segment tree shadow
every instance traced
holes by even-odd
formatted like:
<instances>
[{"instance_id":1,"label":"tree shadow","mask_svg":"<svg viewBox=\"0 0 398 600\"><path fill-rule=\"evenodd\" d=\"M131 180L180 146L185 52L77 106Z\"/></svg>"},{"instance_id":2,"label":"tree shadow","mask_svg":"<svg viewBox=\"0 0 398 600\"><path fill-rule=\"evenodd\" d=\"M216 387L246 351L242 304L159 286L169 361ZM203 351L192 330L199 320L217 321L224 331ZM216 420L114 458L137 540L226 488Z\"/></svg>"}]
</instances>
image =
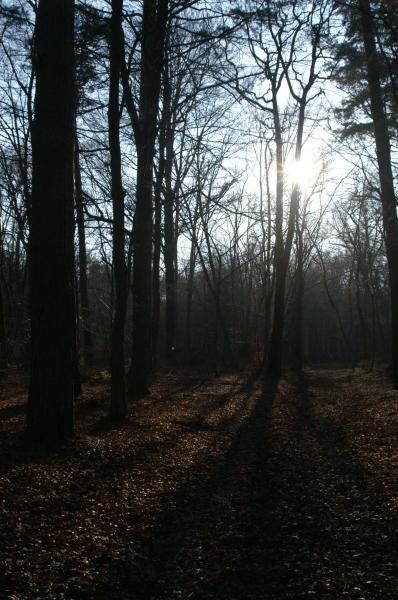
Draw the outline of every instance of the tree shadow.
<instances>
[{"instance_id":1,"label":"tree shadow","mask_svg":"<svg viewBox=\"0 0 398 600\"><path fill-rule=\"evenodd\" d=\"M130 596L139 599L171 597L172 592L178 589L188 597L189 589L195 590L193 597L225 598L230 597L266 597L267 582L264 565L267 548L267 532L261 529L261 514L266 508L268 485L266 474L270 425L273 401L279 383L267 381L260 394L253 398L246 417L236 430L229 446L209 477L202 479L201 473L208 471L195 464L198 476L195 484L181 487L174 496L171 509L166 510L161 514L139 552L132 551L124 566L124 586L128 591ZM206 555L214 556L213 544L217 545L218 564L209 564ZM253 568L257 574L253 578Z\"/></svg>"},{"instance_id":2,"label":"tree shadow","mask_svg":"<svg viewBox=\"0 0 398 600\"><path fill-rule=\"evenodd\" d=\"M313 390L313 384L323 387L325 383L334 393L339 394L339 385L326 379L322 376L314 375L315 379L312 383L306 375L297 379L297 397L296 405L299 426L307 428L315 437L331 471L337 475L337 491L345 500L347 511L364 515L363 520L358 516L358 533L365 536L369 536L375 546L379 543L374 534L378 532L387 552L391 552L395 555L396 550L398 525L395 515L393 520L389 517L387 522L384 518L380 521L365 516L374 511L380 515L380 511L386 515L391 514L385 493L383 479L379 477L364 463L352 442L352 432L350 423L353 416L359 417L357 412L361 410L360 399L349 398L346 403L339 401L338 409L331 412L315 410L316 395Z\"/></svg>"},{"instance_id":3,"label":"tree shadow","mask_svg":"<svg viewBox=\"0 0 398 600\"><path fill-rule=\"evenodd\" d=\"M215 394L210 382L208 398L205 388L196 405L187 398L181 414L189 416L185 422L173 421L173 410L179 411L180 402L178 398L159 404L152 398L133 408L133 416L123 435L131 432L132 441L127 452L117 450L102 458L101 454L88 454L85 444L98 443L94 438L110 431L113 425L106 420L99 421L85 432L86 438L78 439L49 455L45 452L20 449L10 456L6 468L12 468L19 464L62 462L71 458L71 476L62 487L62 493L41 500L36 509L60 524L67 514L75 520L101 489L106 494L121 473L124 478L142 477L146 469L150 469L146 480L135 488L135 493L147 490L159 476L166 477L173 462L164 466L163 459L173 455L178 445L196 434L203 435L201 450L194 455L194 461L183 464L181 470L170 475L176 484L159 492L157 500L161 506L146 505L147 512L126 507L130 520L140 520L138 535L135 521L133 530L138 539L129 539L128 532L122 533L120 539L123 549L118 560L105 552L97 569L114 571L119 580L118 588L93 590L94 597L112 597L145 599L174 597L173 590L179 588L195 593L190 597L213 598L249 598L248 589L254 598L262 598L267 584L264 568L268 542L262 515L267 510L268 492L267 463L271 413L277 382L268 382L262 387L254 380L241 385L222 386ZM139 419L146 412L157 417L157 411L174 426L163 428L155 440L150 434L134 438L146 422ZM208 443L219 445L215 454L208 453Z\"/></svg>"},{"instance_id":4,"label":"tree shadow","mask_svg":"<svg viewBox=\"0 0 398 600\"><path fill-rule=\"evenodd\" d=\"M343 415L341 415L341 419L337 420L332 415L316 414L314 408L314 401L315 397L310 385L309 378L305 373L297 378L296 396L297 400L296 406L298 419L299 423L309 428L316 437L325 456L332 464L342 477L349 475L361 480L365 480L368 474L365 468L358 463L358 459L353 452L349 440L349 432L342 422ZM334 380L328 379L323 375L316 375L316 382L317 386L324 387L328 389L332 389L334 393L338 393L338 386Z\"/></svg>"}]
</instances>

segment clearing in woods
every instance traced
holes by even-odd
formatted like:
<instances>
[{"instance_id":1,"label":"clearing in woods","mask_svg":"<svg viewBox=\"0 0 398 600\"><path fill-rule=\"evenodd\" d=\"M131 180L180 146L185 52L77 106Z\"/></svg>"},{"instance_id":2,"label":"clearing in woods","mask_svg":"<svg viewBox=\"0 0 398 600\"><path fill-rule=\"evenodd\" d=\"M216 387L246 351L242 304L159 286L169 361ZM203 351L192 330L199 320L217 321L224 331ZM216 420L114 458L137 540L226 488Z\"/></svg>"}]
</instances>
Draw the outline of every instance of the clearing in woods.
<instances>
[{"instance_id":1,"label":"clearing in woods","mask_svg":"<svg viewBox=\"0 0 398 600\"><path fill-rule=\"evenodd\" d=\"M25 389L16 373L3 386L0 401L0 439L2 455L0 470L0 580L1 598L197 599L364 598L368 600L398 598L398 392L388 391L388 384L380 374L358 375L343 371L307 371L301 379L290 375L275 385L228 376L207 380L164 374L153 387L152 396L133 405L129 423L121 428L110 429L104 420L108 395L107 385L93 378L78 405L78 436L70 445L46 455L15 444L23 423Z\"/></svg>"}]
</instances>

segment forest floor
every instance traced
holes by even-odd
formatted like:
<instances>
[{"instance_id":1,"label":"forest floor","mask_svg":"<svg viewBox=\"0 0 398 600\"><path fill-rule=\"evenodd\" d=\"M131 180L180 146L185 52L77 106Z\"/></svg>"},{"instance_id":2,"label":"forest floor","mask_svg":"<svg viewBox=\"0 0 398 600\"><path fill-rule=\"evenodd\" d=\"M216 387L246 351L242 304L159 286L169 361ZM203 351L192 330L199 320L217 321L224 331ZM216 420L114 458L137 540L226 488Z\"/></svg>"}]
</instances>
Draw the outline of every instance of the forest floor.
<instances>
[{"instance_id":1,"label":"forest floor","mask_svg":"<svg viewBox=\"0 0 398 600\"><path fill-rule=\"evenodd\" d=\"M112 430L104 419L109 395L108 385L95 377L88 382L77 409L77 437L72 443L48 454L19 445L27 391L19 373L12 372L0 384L0 599L34 598L168 600L343 598L398 599L398 393L390 390L382 374L352 374L347 371L307 371L302 378L290 376L273 385L229 375L215 378L164 373L153 387L151 396L132 405L128 424Z\"/></svg>"}]
</instances>

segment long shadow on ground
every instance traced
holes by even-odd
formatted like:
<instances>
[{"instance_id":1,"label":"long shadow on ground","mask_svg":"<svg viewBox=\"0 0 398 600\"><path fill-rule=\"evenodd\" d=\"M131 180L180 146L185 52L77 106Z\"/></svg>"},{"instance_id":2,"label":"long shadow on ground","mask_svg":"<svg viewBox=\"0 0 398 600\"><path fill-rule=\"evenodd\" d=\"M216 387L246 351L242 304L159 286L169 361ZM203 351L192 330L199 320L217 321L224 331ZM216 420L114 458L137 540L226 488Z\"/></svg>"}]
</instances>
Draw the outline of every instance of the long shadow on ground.
<instances>
[{"instance_id":1,"label":"long shadow on ground","mask_svg":"<svg viewBox=\"0 0 398 600\"><path fill-rule=\"evenodd\" d=\"M266 472L269 430L273 400L277 384L269 383L262 389L251 384L244 391L247 395L246 416L231 438L230 443L219 461L209 473L208 464L196 465L197 477L195 484L179 488L173 500L173 506L160 515L153 529L149 530L145 545L136 552L133 541L129 559L124 566L124 581L122 586L127 592L129 598L145 599L152 598L197 598L201 600L219 598L267 598L267 581L265 563L269 542L263 527L263 514L267 507L267 483ZM228 399L219 397L211 404L218 405Z\"/></svg>"},{"instance_id":2,"label":"long shadow on ground","mask_svg":"<svg viewBox=\"0 0 398 600\"><path fill-rule=\"evenodd\" d=\"M328 520L317 524L320 532L330 530L334 531L333 544L345 567L340 576L345 578L345 594L363 593L366 598L390 598L398 573L396 568L397 560L398 524L396 513L392 513L389 498L384 491L383 475L371 469L359 452L364 440L356 439L353 423L364 418L361 391L358 385L351 387L350 375L338 383L314 373L310 379L306 376L297 379L296 391L297 427L315 440L314 446L319 448L323 480L319 480L317 496L326 503L325 490L334 500Z\"/></svg>"}]
</instances>

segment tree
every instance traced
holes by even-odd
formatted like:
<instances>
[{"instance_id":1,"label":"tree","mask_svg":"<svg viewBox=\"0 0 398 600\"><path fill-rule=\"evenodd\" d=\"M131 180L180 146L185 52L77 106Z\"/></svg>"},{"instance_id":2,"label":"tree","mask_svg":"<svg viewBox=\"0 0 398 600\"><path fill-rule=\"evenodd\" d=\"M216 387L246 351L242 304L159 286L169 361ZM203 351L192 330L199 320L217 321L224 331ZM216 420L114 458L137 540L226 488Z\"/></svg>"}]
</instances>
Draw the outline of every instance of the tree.
<instances>
[{"instance_id":1,"label":"tree","mask_svg":"<svg viewBox=\"0 0 398 600\"><path fill-rule=\"evenodd\" d=\"M135 209L132 233L133 249L133 340L131 364L128 375L129 395L134 398L147 394L151 364L152 270L152 251L153 209L152 188L156 133L162 70L168 14L168 0L144 0L143 7L141 41L141 65L138 110L135 105L128 77L127 65L124 65L123 84L127 108L133 128L137 152L137 176Z\"/></svg>"},{"instance_id":2,"label":"tree","mask_svg":"<svg viewBox=\"0 0 398 600\"><path fill-rule=\"evenodd\" d=\"M78 287L80 299L83 347L83 355L85 364L88 365L92 364L92 359L93 341L90 323L90 314L87 271L87 256L83 193L80 162L80 151L78 139L75 131L74 164L75 202L76 216L76 221L78 237Z\"/></svg>"},{"instance_id":3,"label":"tree","mask_svg":"<svg viewBox=\"0 0 398 600\"><path fill-rule=\"evenodd\" d=\"M389 269L391 304L392 370L394 387L398 389L398 312L396 308L398 304L398 224L395 193L393 180L391 154L388 123L381 90L379 75L380 69L375 37L375 32L372 11L368 0L359 0L358 7L360 13L361 27L366 58L367 74L372 118L374 127L377 161L379 174L386 250Z\"/></svg>"},{"instance_id":4,"label":"tree","mask_svg":"<svg viewBox=\"0 0 398 600\"><path fill-rule=\"evenodd\" d=\"M248 48L253 59L255 72L242 76L234 66L236 74L234 85L237 94L271 119L274 135L276 166L274 268L275 280L272 323L266 361L267 375L279 377L282 369L283 341L285 317L286 282L300 200L300 188L297 184L292 188L286 212L284 198L285 194L284 175L286 151L289 142L285 133L295 124L294 159L299 165L305 138L304 131L308 106L320 93L319 85L325 47L324 39L329 26L332 6L323 0L310 3L264 2L260 8L254 3L247 3L248 11L245 25ZM268 82L265 90L259 88L258 77ZM293 107L286 101L287 91L289 100Z\"/></svg>"},{"instance_id":5,"label":"tree","mask_svg":"<svg viewBox=\"0 0 398 600\"><path fill-rule=\"evenodd\" d=\"M95 104L89 89L99 85L99 76L96 64L96 57L101 50L102 38L109 38L109 23L107 19L103 19L97 11L92 7L90 11L85 11L80 2L77 6L75 39L76 81L75 108L76 112L74 165L75 187L75 204L78 254L77 259L77 281L80 306L78 322L81 333L79 340L82 344L82 356L85 366L93 365L93 352L94 340L90 308L90 302L88 284L88 260L85 209L86 199L84 193L82 175L82 150L79 135L79 127L82 122L81 113L91 112Z\"/></svg>"},{"instance_id":6,"label":"tree","mask_svg":"<svg viewBox=\"0 0 398 600\"><path fill-rule=\"evenodd\" d=\"M29 260L31 295L31 335L32 351L31 374L27 419L27 434L41 440L59 440L73 433L74 360L75 344L74 244L73 144L74 139L74 0L39 0L36 19L35 52L36 88L32 137L33 167L32 184L32 209L29 245Z\"/></svg>"},{"instance_id":7,"label":"tree","mask_svg":"<svg viewBox=\"0 0 398 600\"><path fill-rule=\"evenodd\" d=\"M355 3L351 5L341 4L340 9L340 15L345 27L345 34L342 39L338 37L338 42L335 46L335 53L336 61L333 66L332 75L344 92L340 106L334 111L341 123L343 138L356 137L368 138L373 135L373 125L370 106L369 88L367 78L367 64L363 41L360 11L352 9ZM397 37L398 17L396 9L388 2L380 2L372 4L372 20L377 31L376 48L378 59L378 76L386 114L392 132L397 131L397 78L398 74L397 49Z\"/></svg>"},{"instance_id":8,"label":"tree","mask_svg":"<svg viewBox=\"0 0 398 600\"><path fill-rule=\"evenodd\" d=\"M113 263L115 286L115 311L112 332L111 359L111 374L112 375L110 417L116 420L123 420L126 414L125 370L124 361L124 335L128 289L128 273L125 260L124 194L122 184L120 138L119 88L123 54L122 14L123 0L112 0L110 59L110 77L108 114L109 136L109 144L111 163L111 188L113 212Z\"/></svg>"}]
</instances>

